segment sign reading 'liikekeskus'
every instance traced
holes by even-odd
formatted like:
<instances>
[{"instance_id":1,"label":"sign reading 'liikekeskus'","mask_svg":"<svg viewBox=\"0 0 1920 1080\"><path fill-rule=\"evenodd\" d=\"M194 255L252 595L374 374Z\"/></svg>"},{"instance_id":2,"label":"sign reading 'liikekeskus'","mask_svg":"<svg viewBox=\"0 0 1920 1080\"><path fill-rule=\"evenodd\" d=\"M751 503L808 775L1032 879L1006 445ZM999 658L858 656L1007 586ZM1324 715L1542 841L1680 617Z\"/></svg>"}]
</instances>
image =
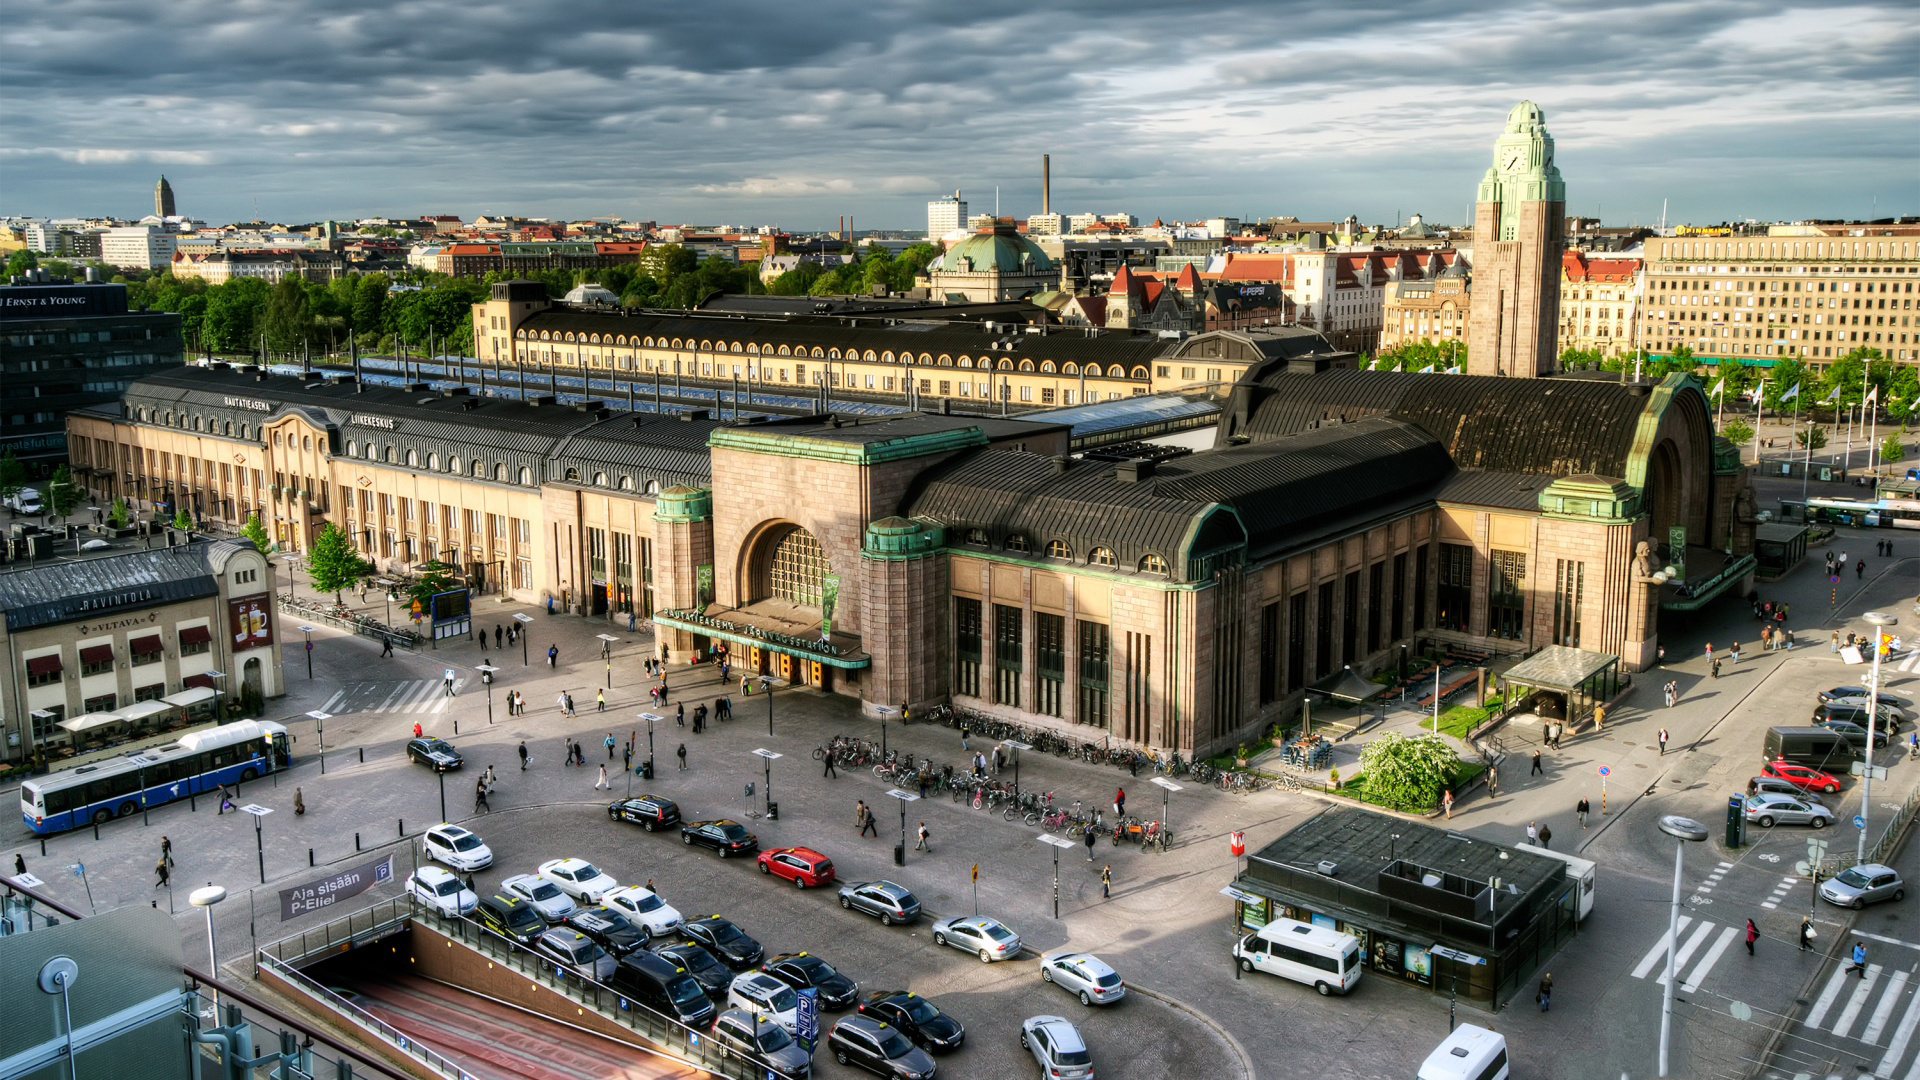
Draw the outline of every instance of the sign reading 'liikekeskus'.
<instances>
[{"instance_id":1,"label":"sign reading 'liikekeskus'","mask_svg":"<svg viewBox=\"0 0 1920 1080\"><path fill-rule=\"evenodd\" d=\"M389 882L392 877L392 853L375 860L355 866L321 879L280 891L283 921L299 915L323 909L365 891L374 885Z\"/></svg>"}]
</instances>

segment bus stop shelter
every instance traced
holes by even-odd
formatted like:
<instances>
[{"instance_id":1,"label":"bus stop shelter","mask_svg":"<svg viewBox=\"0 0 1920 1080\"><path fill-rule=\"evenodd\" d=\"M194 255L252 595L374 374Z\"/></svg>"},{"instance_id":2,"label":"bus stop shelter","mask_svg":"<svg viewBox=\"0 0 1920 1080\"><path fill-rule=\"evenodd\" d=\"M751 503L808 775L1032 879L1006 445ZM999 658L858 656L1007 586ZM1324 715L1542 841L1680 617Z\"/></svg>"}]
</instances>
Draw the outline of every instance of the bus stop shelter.
<instances>
[{"instance_id":1,"label":"bus stop shelter","mask_svg":"<svg viewBox=\"0 0 1920 1080\"><path fill-rule=\"evenodd\" d=\"M1564 703L1563 717L1570 721L1588 715L1596 704L1607 701L1617 694L1623 682L1617 656L1561 646L1547 646L1510 669L1502 676L1507 714L1529 711L1540 712L1533 705L1541 695L1557 695Z\"/></svg>"}]
</instances>

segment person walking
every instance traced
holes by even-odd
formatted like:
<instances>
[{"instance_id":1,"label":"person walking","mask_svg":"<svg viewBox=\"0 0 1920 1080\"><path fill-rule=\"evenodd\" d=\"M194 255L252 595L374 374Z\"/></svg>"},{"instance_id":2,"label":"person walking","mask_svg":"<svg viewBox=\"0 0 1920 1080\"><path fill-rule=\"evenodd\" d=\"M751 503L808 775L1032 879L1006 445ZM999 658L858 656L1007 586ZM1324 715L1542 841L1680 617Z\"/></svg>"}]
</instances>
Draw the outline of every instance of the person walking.
<instances>
[{"instance_id":1,"label":"person walking","mask_svg":"<svg viewBox=\"0 0 1920 1080\"><path fill-rule=\"evenodd\" d=\"M1664 669L1665 649L1664 644L1657 646L1656 657L1656 665Z\"/></svg>"},{"instance_id":2,"label":"person walking","mask_svg":"<svg viewBox=\"0 0 1920 1080\"><path fill-rule=\"evenodd\" d=\"M609 731L604 740L604 745L606 749L608 761L613 760L617 743L615 736Z\"/></svg>"},{"instance_id":3,"label":"person walking","mask_svg":"<svg viewBox=\"0 0 1920 1080\"><path fill-rule=\"evenodd\" d=\"M529 759L529 752L526 744L523 739L518 746L518 753L521 771L526 771Z\"/></svg>"},{"instance_id":4,"label":"person walking","mask_svg":"<svg viewBox=\"0 0 1920 1080\"><path fill-rule=\"evenodd\" d=\"M569 692L564 695L566 715L570 718L577 716L575 703ZM584 766L584 751L580 751L581 763Z\"/></svg>"},{"instance_id":5,"label":"person walking","mask_svg":"<svg viewBox=\"0 0 1920 1080\"><path fill-rule=\"evenodd\" d=\"M1497 798L1497 791L1499 771L1496 765L1489 768L1487 775L1488 790L1490 798Z\"/></svg>"},{"instance_id":6,"label":"person walking","mask_svg":"<svg viewBox=\"0 0 1920 1080\"><path fill-rule=\"evenodd\" d=\"M605 763L598 765L598 776L595 786L596 789L610 789L610 783L608 782L607 769Z\"/></svg>"},{"instance_id":7,"label":"person walking","mask_svg":"<svg viewBox=\"0 0 1920 1080\"><path fill-rule=\"evenodd\" d=\"M1093 862L1093 850L1096 838L1092 824L1084 825L1083 838L1087 851L1087 861Z\"/></svg>"},{"instance_id":8,"label":"person walking","mask_svg":"<svg viewBox=\"0 0 1920 1080\"><path fill-rule=\"evenodd\" d=\"M1114 804L1116 818L1124 818L1125 814L1126 793L1123 788L1119 788L1116 793Z\"/></svg>"},{"instance_id":9,"label":"person walking","mask_svg":"<svg viewBox=\"0 0 1920 1080\"><path fill-rule=\"evenodd\" d=\"M550 643L550 647L547 651L547 659L550 670L555 669L557 662L557 644Z\"/></svg>"},{"instance_id":10,"label":"person walking","mask_svg":"<svg viewBox=\"0 0 1920 1080\"><path fill-rule=\"evenodd\" d=\"M823 772L823 778L831 777L837 779L838 775L835 760L835 754L830 750L822 749L825 750L823 758L824 765Z\"/></svg>"},{"instance_id":11,"label":"person walking","mask_svg":"<svg viewBox=\"0 0 1920 1080\"><path fill-rule=\"evenodd\" d=\"M685 717L685 705L682 703L676 706L676 721L678 725L684 728L686 726Z\"/></svg>"},{"instance_id":12,"label":"person walking","mask_svg":"<svg viewBox=\"0 0 1920 1080\"><path fill-rule=\"evenodd\" d=\"M1755 956L1755 943L1760 935L1754 921L1750 918L1746 920L1745 943L1750 956Z\"/></svg>"},{"instance_id":13,"label":"person walking","mask_svg":"<svg viewBox=\"0 0 1920 1080\"><path fill-rule=\"evenodd\" d=\"M1544 848L1550 848L1551 834L1550 826L1542 825L1539 834L1540 846Z\"/></svg>"},{"instance_id":14,"label":"person walking","mask_svg":"<svg viewBox=\"0 0 1920 1080\"><path fill-rule=\"evenodd\" d=\"M1717 680L1720 676L1721 668L1721 658L1715 658L1710 665L1710 674L1712 678Z\"/></svg>"},{"instance_id":15,"label":"person walking","mask_svg":"<svg viewBox=\"0 0 1920 1080\"><path fill-rule=\"evenodd\" d=\"M1852 947L1851 954L1851 964L1843 974L1849 974L1857 970L1864 981L1866 970L1866 949L1863 941L1857 939Z\"/></svg>"},{"instance_id":16,"label":"person walking","mask_svg":"<svg viewBox=\"0 0 1920 1080\"><path fill-rule=\"evenodd\" d=\"M168 886L170 881L170 872L166 861L162 859L156 863L155 871L157 879L155 884L156 888Z\"/></svg>"},{"instance_id":17,"label":"person walking","mask_svg":"<svg viewBox=\"0 0 1920 1080\"><path fill-rule=\"evenodd\" d=\"M683 771L687 769L687 752L685 742L679 744L677 751L679 770Z\"/></svg>"},{"instance_id":18,"label":"person walking","mask_svg":"<svg viewBox=\"0 0 1920 1080\"><path fill-rule=\"evenodd\" d=\"M855 817L855 821L857 833L862 830L865 822L866 814L866 805L864 800L856 800Z\"/></svg>"},{"instance_id":19,"label":"person walking","mask_svg":"<svg viewBox=\"0 0 1920 1080\"><path fill-rule=\"evenodd\" d=\"M1606 713L1606 707L1603 705L1596 705L1594 712L1594 729L1597 733L1602 730Z\"/></svg>"},{"instance_id":20,"label":"person walking","mask_svg":"<svg viewBox=\"0 0 1920 1080\"><path fill-rule=\"evenodd\" d=\"M1537 1001L1541 1012L1550 1011L1550 1005L1553 982L1552 973L1548 972L1543 975L1538 988Z\"/></svg>"},{"instance_id":21,"label":"person walking","mask_svg":"<svg viewBox=\"0 0 1920 1080\"><path fill-rule=\"evenodd\" d=\"M413 724L413 737L417 739L423 737L423 728L421 723L417 721Z\"/></svg>"},{"instance_id":22,"label":"person walking","mask_svg":"<svg viewBox=\"0 0 1920 1080\"><path fill-rule=\"evenodd\" d=\"M970 749L969 743L970 729L967 725L963 723L960 729L960 734L963 751Z\"/></svg>"},{"instance_id":23,"label":"person walking","mask_svg":"<svg viewBox=\"0 0 1920 1080\"><path fill-rule=\"evenodd\" d=\"M1583 797L1576 803L1576 815L1582 829L1585 830L1588 826L1588 816L1590 812L1590 804L1587 798Z\"/></svg>"},{"instance_id":24,"label":"person walking","mask_svg":"<svg viewBox=\"0 0 1920 1080\"><path fill-rule=\"evenodd\" d=\"M497 623L494 632L494 641L496 651L501 650L504 633L502 625Z\"/></svg>"},{"instance_id":25,"label":"person walking","mask_svg":"<svg viewBox=\"0 0 1920 1080\"><path fill-rule=\"evenodd\" d=\"M295 792L293 802L293 808L296 816L304 816L306 809L304 801L302 789L297 786Z\"/></svg>"},{"instance_id":26,"label":"person walking","mask_svg":"<svg viewBox=\"0 0 1920 1080\"><path fill-rule=\"evenodd\" d=\"M382 634L383 649L380 655L381 658L388 658L393 656L393 643L391 635Z\"/></svg>"},{"instance_id":27,"label":"person walking","mask_svg":"<svg viewBox=\"0 0 1920 1080\"><path fill-rule=\"evenodd\" d=\"M1864 560L1860 560L1856 562L1856 572L1857 580L1863 580L1866 564Z\"/></svg>"},{"instance_id":28,"label":"person walking","mask_svg":"<svg viewBox=\"0 0 1920 1080\"><path fill-rule=\"evenodd\" d=\"M930 853L930 847L928 843L930 834L928 828L922 820L918 825L917 830L917 842L915 851L926 851Z\"/></svg>"},{"instance_id":29,"label":"person walking","mask_svg":"<svg viewBox=\"0 0 1920 1080\"><path fill-rule=\"evenodd\" d=\"M1840 649L1840 631L1836 629L1832 631L1830 642L1830 652L1834 653L1838 653Z\"/></svg>"},{"instance_id":30,"label":"person walking","mask_svg":"<svg viewBox=\"0 0 1920 1080\"><path fill-rule=\"evenodd\" d=\"M490 813L490 806L488 802L488 790L485 778L483 777L476 781L474 793L474 812L479 813L483 811Z\"/></svg>"},{"instance_id":31,"label":"person walking","mask_svg":"<svg viewBox=\"0 0 1920 1080\"><path fill-rule=\"evenodd\" d=\"M1665 755L1670 738L1668 730L1664 728L1659 729L1657 737L1661 756Z\"/></svg>"},{"instance_id":32,"label":"person walking","mask_svg":"<svg viewBox=\"0 0 1920 1080\"><path fill-rule=\"evenodd\" d=\"M1729 651L1729 662L1735 666L1739 663L1741 644L1738 640L1734 640Z\"/></svg>"},{"instance_id":33,"label":"person walking","mask_svg":"<svg viewBox=\"0 0 1920 1080\"><path fill-rule=\"evenodd\" d=\"M1103 899L1110 899L1110 890L1112 879L1111 864L1107 864L1102 867L1101 880L1103 895Z\"/></svg>"},{"instance_id":34,"label":"person walking","mask_svg":"<svg viewBox=\"0 0 1920 1080\"><path fill-rule=\"evenodd\" d=\"M1443 792L1442 800L1442 804L1446 819L1450 821L1454 800L1453 791L1449 788Z\"/></svg>"},{"instance_id":35,"label":"person walking","mask_svg":"<svg viewBox=\"0 0 1920 1080\"><path fill-rule=\"evenodd\" d=\"M596 690L596 711L599 713L604 713L606 706L606 700L604 687ZM611 759L612 753L612 739L609 735L609 759Z\"/></svg>"},{"instance_id":36,"label":"person walking","mask_svg":"<svg viewBox=\"0 0 1920 1080\"><path fill-rule=\"evenodd\" d=\"M175 865L172 855L172 843L168 836L163 835L161 846L161 860L171 867ZM23 865L20 872L24 872L24 867Z\"/></svg>"},{"instance_id":37,"label":"person walking","mask_svg":"<svg viewBox=\"0 0 1920 1080\"><path fill-rule=\"evenodd\" d=\"M1526 831L1528 843L1535 846L1539 846L1539 830L1536 822L1530 821Z\"/></svg>"},{"instance_id":38,"label":"person walking","mask_svg":"<svg viewBox=\"0 0 1920 1080\"><path fill-rule=\"evenodd\" d=\"M1532 754L1530 775L1543 775L1542 755L1540 749L1535 749Z\"/></svg>"},{"instance_id":39,"label":"person walking","mask_svg":"<svg viewBox=\"0 0 1920 1080\"><path fill-rule=\"evenodd\" d=\"M23 875L27 873L24 857L21 853L16 853L15 858L15 871L16 875Z\"/></svg>"},{"instance_id":40,"label":"person walking","mask_svg":"<svg viewBox=\"0 0 1920 1080\"><path fill-rule=\"evenodd\" d=\"M1809 916L1803 916L1799 931L1799 940L1800 952L1812 951L1814 947L1812 943L1816 935Z\"/></svg>"},{"instance_id":41,"label":"person walking","mask_svg":"<svg viewBox=\"0 0 1920 1080\"><path fill-rule=\"evenodd\" d=\"M861 838L870 835L877 837L877 827L876 818L871 807L864 807L864 820L860 834Z\"/></svg>"},{"instance_id":42,"label":"person walking","mask_svg":"<svg viewBox=\"0 0 1920 1080\"><path fill-rule=\"evenodd\" d=\"M623 771L630 771L632 767L632 762L634 751L633 739L629 739L623 749Z\"/></svg>"}]
</instances>

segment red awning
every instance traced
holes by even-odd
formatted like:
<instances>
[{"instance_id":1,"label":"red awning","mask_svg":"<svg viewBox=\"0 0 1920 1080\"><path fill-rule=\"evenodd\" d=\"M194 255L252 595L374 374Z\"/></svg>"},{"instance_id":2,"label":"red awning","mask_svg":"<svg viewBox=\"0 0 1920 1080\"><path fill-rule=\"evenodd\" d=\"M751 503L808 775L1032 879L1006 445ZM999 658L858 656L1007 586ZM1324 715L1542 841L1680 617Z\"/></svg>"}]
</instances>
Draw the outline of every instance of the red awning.
<instances>
[{"instance_id":1,"label":"red awning","mask_svg":"<svg viewBox=\"0 0 1920 1080\"><path fill-rule=\"evenodd\" d=\"M53 654L26 659L26 665L29 673L36 676L57 675L63 671L63 666L59 654Z\"/></svg>"},{"instance_id":2,"label":"red awning","mask_svg":"<svg viewBox=\"0 0 1920 1080\"><path fill-rule=\"evenodd\" d=\"M195 674L183 677L181 681L183 687L202 687L214 690L214 681L211 676L204 674Z\"/></svg>"},{"instance_id":3,"label":"red awning","mask_svg":"<svg viewBox=\"0 0 1920 1080\"><path fill-rule=\"evenodd\" d=\"M84 647L79 650L79 658L83 665L111 664L114 660L112 645L99 645L95 646Z\"/></svg>"},{"instance_id":4,"label":"red awning","mask_svg":"<svg viewBox=\"0 0 1920 1080\"><path fill-rule=\"evenodd\" d=\"M161 636L154 634L130 640L129 646L132 652L137 655L147 655L160 653L164 651L164 647Z\"/></svg>"},{"instance_id":5,"label":"red awning","mask_svg":"<svg viewBox=\"0 0 1920 1080\"><path fill-rule=\"evenodd\" d=\"M209 628L205 626L195 626L182 629L179 633L180 644L184 647L210 643L212 639Z\"/></svg>"}]
</instances>

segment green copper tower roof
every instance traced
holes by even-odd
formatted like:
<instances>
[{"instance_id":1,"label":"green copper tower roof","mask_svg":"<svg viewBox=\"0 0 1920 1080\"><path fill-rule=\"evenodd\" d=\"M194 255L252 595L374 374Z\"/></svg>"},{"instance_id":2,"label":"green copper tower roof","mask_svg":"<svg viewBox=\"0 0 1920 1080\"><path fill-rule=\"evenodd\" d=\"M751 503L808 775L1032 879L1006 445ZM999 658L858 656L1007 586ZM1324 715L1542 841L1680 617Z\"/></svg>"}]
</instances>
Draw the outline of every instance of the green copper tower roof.
<instances>
[{"instance_id":1,"label":"green copper tower roof","mask_svg":"<svg viewBox=\"0 0 1920 1080\"><path fill-rule=\"evenodd\" d=\"M1554 141L1546 128L1543 110L1532 101L1522 101L1510 113L1503 133L1496 142L1493 164L1484 175L1478 189L1477 201L1481 203L1503 203L1501 240L1512 240L1519 220L1519 204L1536 202L1565 203L1565 186L1554 160Z\"/></svg>"}]
</instances>

